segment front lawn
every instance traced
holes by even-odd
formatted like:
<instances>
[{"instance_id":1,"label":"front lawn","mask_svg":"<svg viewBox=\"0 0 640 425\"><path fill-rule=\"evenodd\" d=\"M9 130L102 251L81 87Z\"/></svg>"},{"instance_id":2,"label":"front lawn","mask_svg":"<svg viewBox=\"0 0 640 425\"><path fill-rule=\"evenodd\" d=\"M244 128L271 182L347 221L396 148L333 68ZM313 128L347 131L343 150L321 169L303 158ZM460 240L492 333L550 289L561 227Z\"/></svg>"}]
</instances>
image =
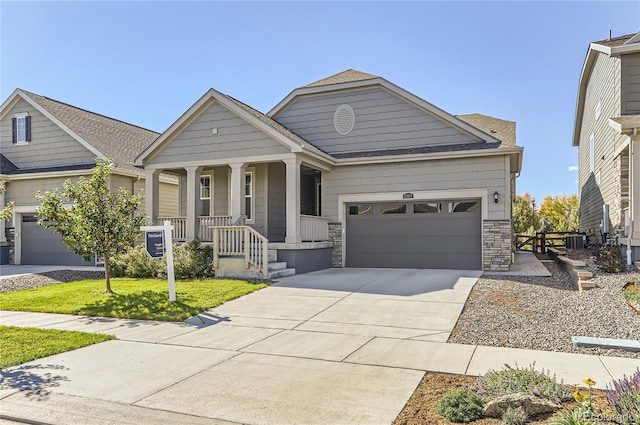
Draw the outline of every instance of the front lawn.
<instances>
[{"instance_id":1,"label":"front lawn","mask_svg":"<svg viewBox=\"0 0 640 425\"><path fill-rule=\"evenodd\" d=\"M83 347L115 338L111 335L91 334L82 332L47 329L27 328L0 325L0 369L59 353Z\"/></svg>"},{"instance_id":2,"label":"front lawn","mask_svg":"<svg viewBox=\"0 0 640 425\"><path fill-rule=\"evenodd\" d=\"M6 310L57 313L135 319L170 321L181 321L225 302L242 296L262 288L267 285L239 280L230 280L216 279L208 280L176 281L176 289L177 301L172 303L168 299L168 284L166 280L150 279L111 278L111 286L115 294L104 294L105 280L85 280L0 294L0 309Z\"/></svg>"}]
</instances>

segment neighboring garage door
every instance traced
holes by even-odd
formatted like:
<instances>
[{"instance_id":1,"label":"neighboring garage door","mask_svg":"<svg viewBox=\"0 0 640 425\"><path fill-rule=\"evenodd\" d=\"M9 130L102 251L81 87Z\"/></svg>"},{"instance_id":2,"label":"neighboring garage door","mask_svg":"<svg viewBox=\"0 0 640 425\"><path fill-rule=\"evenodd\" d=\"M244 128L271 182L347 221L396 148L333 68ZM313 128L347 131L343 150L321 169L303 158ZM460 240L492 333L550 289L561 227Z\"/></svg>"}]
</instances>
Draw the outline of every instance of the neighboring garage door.
<instances>
[{"instance_id":1,"label":"neighboring garage door","mask_svg":"<svg viewBox=\"0 0 640 425\"><path fill-rule=\"evenodd\" d=\"M93 265L92 263L86 262L79 256L68 250L59 234L50 229L37 225L37 216L33 215L23 215L21 226L21 264L28 265L67 265L71 266L82 265Z\"/></svg>"},{"instance_id":2,"label":"neighboring garage door","mask_svg":"<svg viewBox=\"0 0 640 425\"><path fill-rule=\"evenodd\" d=\"M469 200L393 202L347 204L346 235L346 267L414 268L481 269L481 201Z\"/></svg>"}]
</instances>

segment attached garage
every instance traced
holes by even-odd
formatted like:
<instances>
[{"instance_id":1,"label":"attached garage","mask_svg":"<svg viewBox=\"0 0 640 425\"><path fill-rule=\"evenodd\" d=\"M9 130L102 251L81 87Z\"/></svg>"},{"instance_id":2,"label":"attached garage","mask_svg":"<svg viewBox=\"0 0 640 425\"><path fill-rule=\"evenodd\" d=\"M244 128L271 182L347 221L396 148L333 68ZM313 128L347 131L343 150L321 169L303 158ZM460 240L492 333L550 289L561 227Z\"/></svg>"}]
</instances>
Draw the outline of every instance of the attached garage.
<instances>
[{"instance_id":1,"label":"attached garage","mask_svg":"<svg viewBox=\"0 0 640 425\"><path fill-rule=\"evenodd\" d=\"M38 217L35 215L22 215L21 222L21 259L20 263L24 265L66 265L70 266L91 265L94 264L85 261L79 256L67 249L60 235L52 230L38 225L37 223Z\"/></svg>"},{"instance_id":2,"label":"attached garage","mask_svg":"<svg viewBox=\"0 0 640 425\"><path fill-rule=\"evenodd\" d=\"M464 199L460 200L450 200L373 203L348 204L346 210L346 267L411 268L432 268L469 270L482 268L482 234L481 203L480 199Z\"/></svg>"}]
</instances>

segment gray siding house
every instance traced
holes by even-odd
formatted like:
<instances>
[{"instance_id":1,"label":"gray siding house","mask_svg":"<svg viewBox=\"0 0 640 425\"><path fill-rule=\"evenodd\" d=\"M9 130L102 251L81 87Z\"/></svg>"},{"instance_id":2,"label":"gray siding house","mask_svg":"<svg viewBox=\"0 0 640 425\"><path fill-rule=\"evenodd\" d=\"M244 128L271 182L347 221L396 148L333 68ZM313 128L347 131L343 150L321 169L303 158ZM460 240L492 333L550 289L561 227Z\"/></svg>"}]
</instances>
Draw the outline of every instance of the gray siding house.
<instances>
[{"instance_id":1,"label":"gray siding house","mask_svg":"<svg viewBox=\"0 0 640 425\"><path fill-rule=\"evenodd\" d=\"M626 245L633 258L640 260L640 162L634 160L633 152L637 152L640 137L637 133L640 128L640 33L590 43L580 78L572 144L578 147L579 155L580 230L586 232L595 240L602 242L607 230L610 237L617 237L621 244Z\"/></svg>"},{"instance_id":2,"label":"gray siding house","mask_svg":"<svg viewBox=\"0 0 640 425\"><path fill-rule=\"evenodd\" d=\"M137 157L134 164L146 170L146 214L159 222L170 220L174 226L174 238L187 241L198 238L214 245L214 264L219 275L233 274L244 268L244 275L279 276L287 271L300 273L330 267L386 267L508 270L511 260L511 203L515 193L515 177L521 170L523 149L515 143L515 123L479 114L454 116L378 76L350 69L296 89L266 114L212 88ZM162 216L157 194L159 173L173 173L180 181L180 201L178 217Z\"/></svg>"},{"instance_id":3,"label":"gray siding house","mask_svg":"<svg viewBox=\"0 0 640 425\"><path fill-rule=\"evenodd\" d=\"M116 165L110 183L113 189L123 188L138 194L144 189L144 172L132 164L134 157L158 137L158 133L116 120L17 88L0 107L0 179L6 181L6 192L0 198L0 206L10 202L14 202L14 213L11 222L0 221L0 264L86 265L84 260L67 249L59 235L53 231L37 225L36 209L38 205L35 195L38 190L43 192L62 188L64 180L90 175L97 157L113 159ZM172 176L163 176L158 188L158 198L159 210L166 215L175 215L177 211L178 180Z\"/></svg>"}]
</instances>

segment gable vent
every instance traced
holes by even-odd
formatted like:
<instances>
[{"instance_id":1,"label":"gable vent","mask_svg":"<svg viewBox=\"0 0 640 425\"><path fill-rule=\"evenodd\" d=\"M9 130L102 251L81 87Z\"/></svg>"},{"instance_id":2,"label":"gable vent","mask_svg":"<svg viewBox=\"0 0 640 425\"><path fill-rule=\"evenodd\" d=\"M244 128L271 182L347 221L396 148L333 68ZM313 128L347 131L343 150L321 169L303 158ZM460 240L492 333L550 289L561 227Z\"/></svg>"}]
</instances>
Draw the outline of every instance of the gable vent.
<instances>
[{"instance_id":1,"label":"gable vent","mask_svg":"<svg viewBox=\"0 0 640 425\"><path fill-rule=\"evenodd\" d=\"M352 130L354 126L355 122L355 114L353 110L350 106L345 104L338 107L334 115L334 127L337 132L341 135L345 135L349 134Z\"/></svg>"}]
</instances>

